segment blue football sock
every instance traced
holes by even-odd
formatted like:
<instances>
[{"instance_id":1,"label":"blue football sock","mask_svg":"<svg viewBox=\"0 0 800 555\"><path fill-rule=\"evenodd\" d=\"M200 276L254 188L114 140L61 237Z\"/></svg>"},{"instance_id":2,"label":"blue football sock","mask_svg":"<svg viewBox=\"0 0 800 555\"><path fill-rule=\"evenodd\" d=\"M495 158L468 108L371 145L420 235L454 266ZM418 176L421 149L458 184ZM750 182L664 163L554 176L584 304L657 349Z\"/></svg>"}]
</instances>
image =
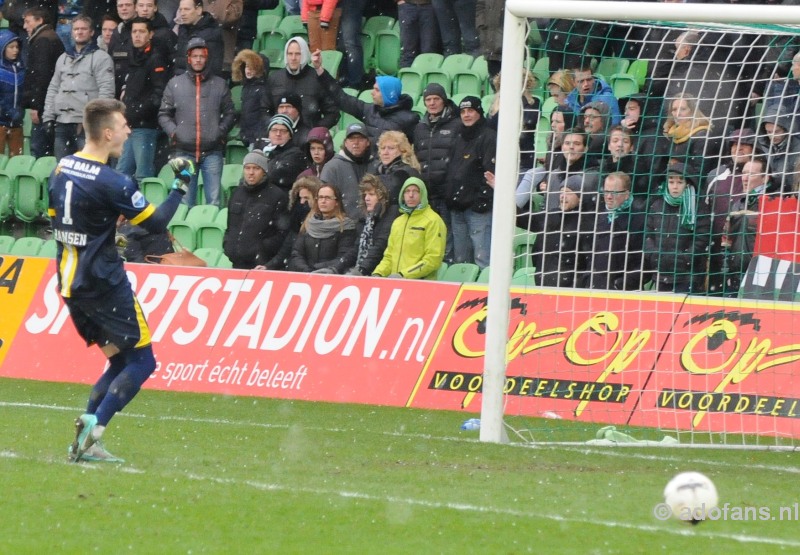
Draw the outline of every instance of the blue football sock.
<instances>
[{"instance_id":1,"label":"blue football sock","mask_svg":"<svg viewBox=\"0 0 800 555\"><path fill-rule=\"evenodd\" d=\"M86 413L90 414L94 414L102 402L108 391L110 385L125 368L125 357L124 353L118 353L109 358L109 366L102 374L93 387L87 405Z\"/></svg>"},{"instance_id":2,"label":"blue football sock","mask_svg":"<svg viewBox=\"0 0 800 555\"><path fill-rule=\"evenodd\" d=\"M126 366L110 384L107 392L99 406L96 413L98 424L105 427L113 416L127 405L139 391L142 385L149 377L155 369L156 364L151 345L142 348L124 351Z\"/></svg>"}]
</instances>

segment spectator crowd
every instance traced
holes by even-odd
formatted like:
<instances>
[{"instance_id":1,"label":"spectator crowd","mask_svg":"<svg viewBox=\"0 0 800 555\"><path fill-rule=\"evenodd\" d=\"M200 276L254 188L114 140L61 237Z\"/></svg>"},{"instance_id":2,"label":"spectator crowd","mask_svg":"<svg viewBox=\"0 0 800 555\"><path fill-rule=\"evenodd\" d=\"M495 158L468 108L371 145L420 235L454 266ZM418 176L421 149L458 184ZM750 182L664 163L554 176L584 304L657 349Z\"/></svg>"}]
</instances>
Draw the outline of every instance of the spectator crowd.
<instances>
[{"instance_id":1,"label":"spectator crowd","mask_svg":"<svg viewBox=\"0 0 800 555\"><path fill-rule=\"evenodd\" d=\"M172 156L192 159L197 169L184 202L228 205L224 252L236 268L434 279L442 263L473 263L482 269L489 265L494 187L516 187L516 226L537 234L531 252L537 284L546 286L735 295L754 251L760 197L796 195L800 187L800 45L795 35L583 21L534 20L531 48L540 62L523 70L519 184L495 182L495 152L510 143L497 137L499 95L489 102L477 95L460 95L456 102L441 83L427 83L417 104L394 75L365 76L360 32L368 7L364 0L286 0L286 12L300 15L308 34L287 39L279 68L254 47L258 11L275 8L278 0L119 0L115 3L84 0L83 4L8 0L2 10L9 27L0 31L0 140L10 156L23 153L23 117L29 116L31 155L63 157L83 148L82 110L93 97L123 100L131 134L115 167L140 181L153 176ZM409 67L420 53L484 55L492 93L499 90L503 3L497 0L402 0L386 8L400 22L400 67ZM604 60L642 60L647 67L634 92L615 88L617 74L600 73ZM227 196L221 184L227 143L233 137L246 145L241 182ZM346 53L339 76L326 69L321 51L339 49ZM349 117L340 146L333 141L341 117ZM369 101L346 90L369 85Z\"/></svg>"}]
</instances>

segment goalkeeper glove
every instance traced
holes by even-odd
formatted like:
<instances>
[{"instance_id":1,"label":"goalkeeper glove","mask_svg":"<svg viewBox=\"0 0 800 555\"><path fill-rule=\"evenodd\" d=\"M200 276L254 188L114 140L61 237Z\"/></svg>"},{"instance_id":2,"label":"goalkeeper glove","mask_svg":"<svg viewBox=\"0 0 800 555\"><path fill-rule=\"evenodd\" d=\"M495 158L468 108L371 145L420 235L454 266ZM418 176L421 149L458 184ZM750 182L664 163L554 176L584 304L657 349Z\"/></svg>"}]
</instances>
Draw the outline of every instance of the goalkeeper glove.
<instances>
[{"instance_id":1,"label":"goalkeeper glove","mask_svg":"<svg viewBox=\"0 0 800 555\"><path fill-rule=\"evenodd\" d=\"M191 160L184 158L175 158L169 161L170 167L175 175L175 179L172 184L172 189L176 190L180 193L185 195L188 190L189 184L195 172L195 168L194 164Z\"/></svg>"}]
</instances>

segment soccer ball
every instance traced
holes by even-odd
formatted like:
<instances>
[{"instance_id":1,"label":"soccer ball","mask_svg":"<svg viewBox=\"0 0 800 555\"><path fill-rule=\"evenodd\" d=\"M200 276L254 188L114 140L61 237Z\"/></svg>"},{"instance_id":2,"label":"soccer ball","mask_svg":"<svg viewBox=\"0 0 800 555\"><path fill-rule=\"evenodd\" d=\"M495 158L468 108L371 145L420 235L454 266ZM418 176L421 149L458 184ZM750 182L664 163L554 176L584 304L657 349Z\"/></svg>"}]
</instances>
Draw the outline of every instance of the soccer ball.
<instances>
[{"instance_id":1,"label":"soccer ball","mask_svg":"<svg viewBox=\"0 0 800 555\"><path fill-rule=\"evenodd\" d=\"M715 485L708 477L698 472L684 472L677 475L669 481L664 490L664 501L671 511L672 516L681 520L695 525L706 519L710 511L717 508L718 502L718 495Z\"/></svg>"}]
</instances>

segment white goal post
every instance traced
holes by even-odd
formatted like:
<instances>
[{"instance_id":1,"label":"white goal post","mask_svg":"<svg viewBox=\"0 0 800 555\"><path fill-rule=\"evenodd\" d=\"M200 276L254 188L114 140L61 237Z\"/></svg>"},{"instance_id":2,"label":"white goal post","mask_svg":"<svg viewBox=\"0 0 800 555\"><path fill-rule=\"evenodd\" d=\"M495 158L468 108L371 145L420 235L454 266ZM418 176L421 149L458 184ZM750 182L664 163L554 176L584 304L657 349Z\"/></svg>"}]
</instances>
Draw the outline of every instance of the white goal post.
<instances>
[{"instance_id":1,"label":"white goal post","mask_svg":"<svg viewBox=\"0 0 800 555\"><path fill-rule=\"evenodd\" d=\"M512 281L513 261L509 254L512 250L515 228L513 209L515 205L514 188L499 184L517 183L519 149L515 140L504 139L520 136L522 108L520 99L523 86L521 68L525 67L524 53L528 31L528 18L594 19L608 21L659 21L709 23L763 23L800 24L800 7L726 4L659 3L571 0L507 0L505 10L502 65L503 85L500 91L500 104L498 137L503 148L498 147L496 161L496 186L494 196L489 288L482 397L480 440L487 442L507 442L503 423L504 407L504 385L506 377L510 300L509 289Z\"/></svg>"}]
</instances>

